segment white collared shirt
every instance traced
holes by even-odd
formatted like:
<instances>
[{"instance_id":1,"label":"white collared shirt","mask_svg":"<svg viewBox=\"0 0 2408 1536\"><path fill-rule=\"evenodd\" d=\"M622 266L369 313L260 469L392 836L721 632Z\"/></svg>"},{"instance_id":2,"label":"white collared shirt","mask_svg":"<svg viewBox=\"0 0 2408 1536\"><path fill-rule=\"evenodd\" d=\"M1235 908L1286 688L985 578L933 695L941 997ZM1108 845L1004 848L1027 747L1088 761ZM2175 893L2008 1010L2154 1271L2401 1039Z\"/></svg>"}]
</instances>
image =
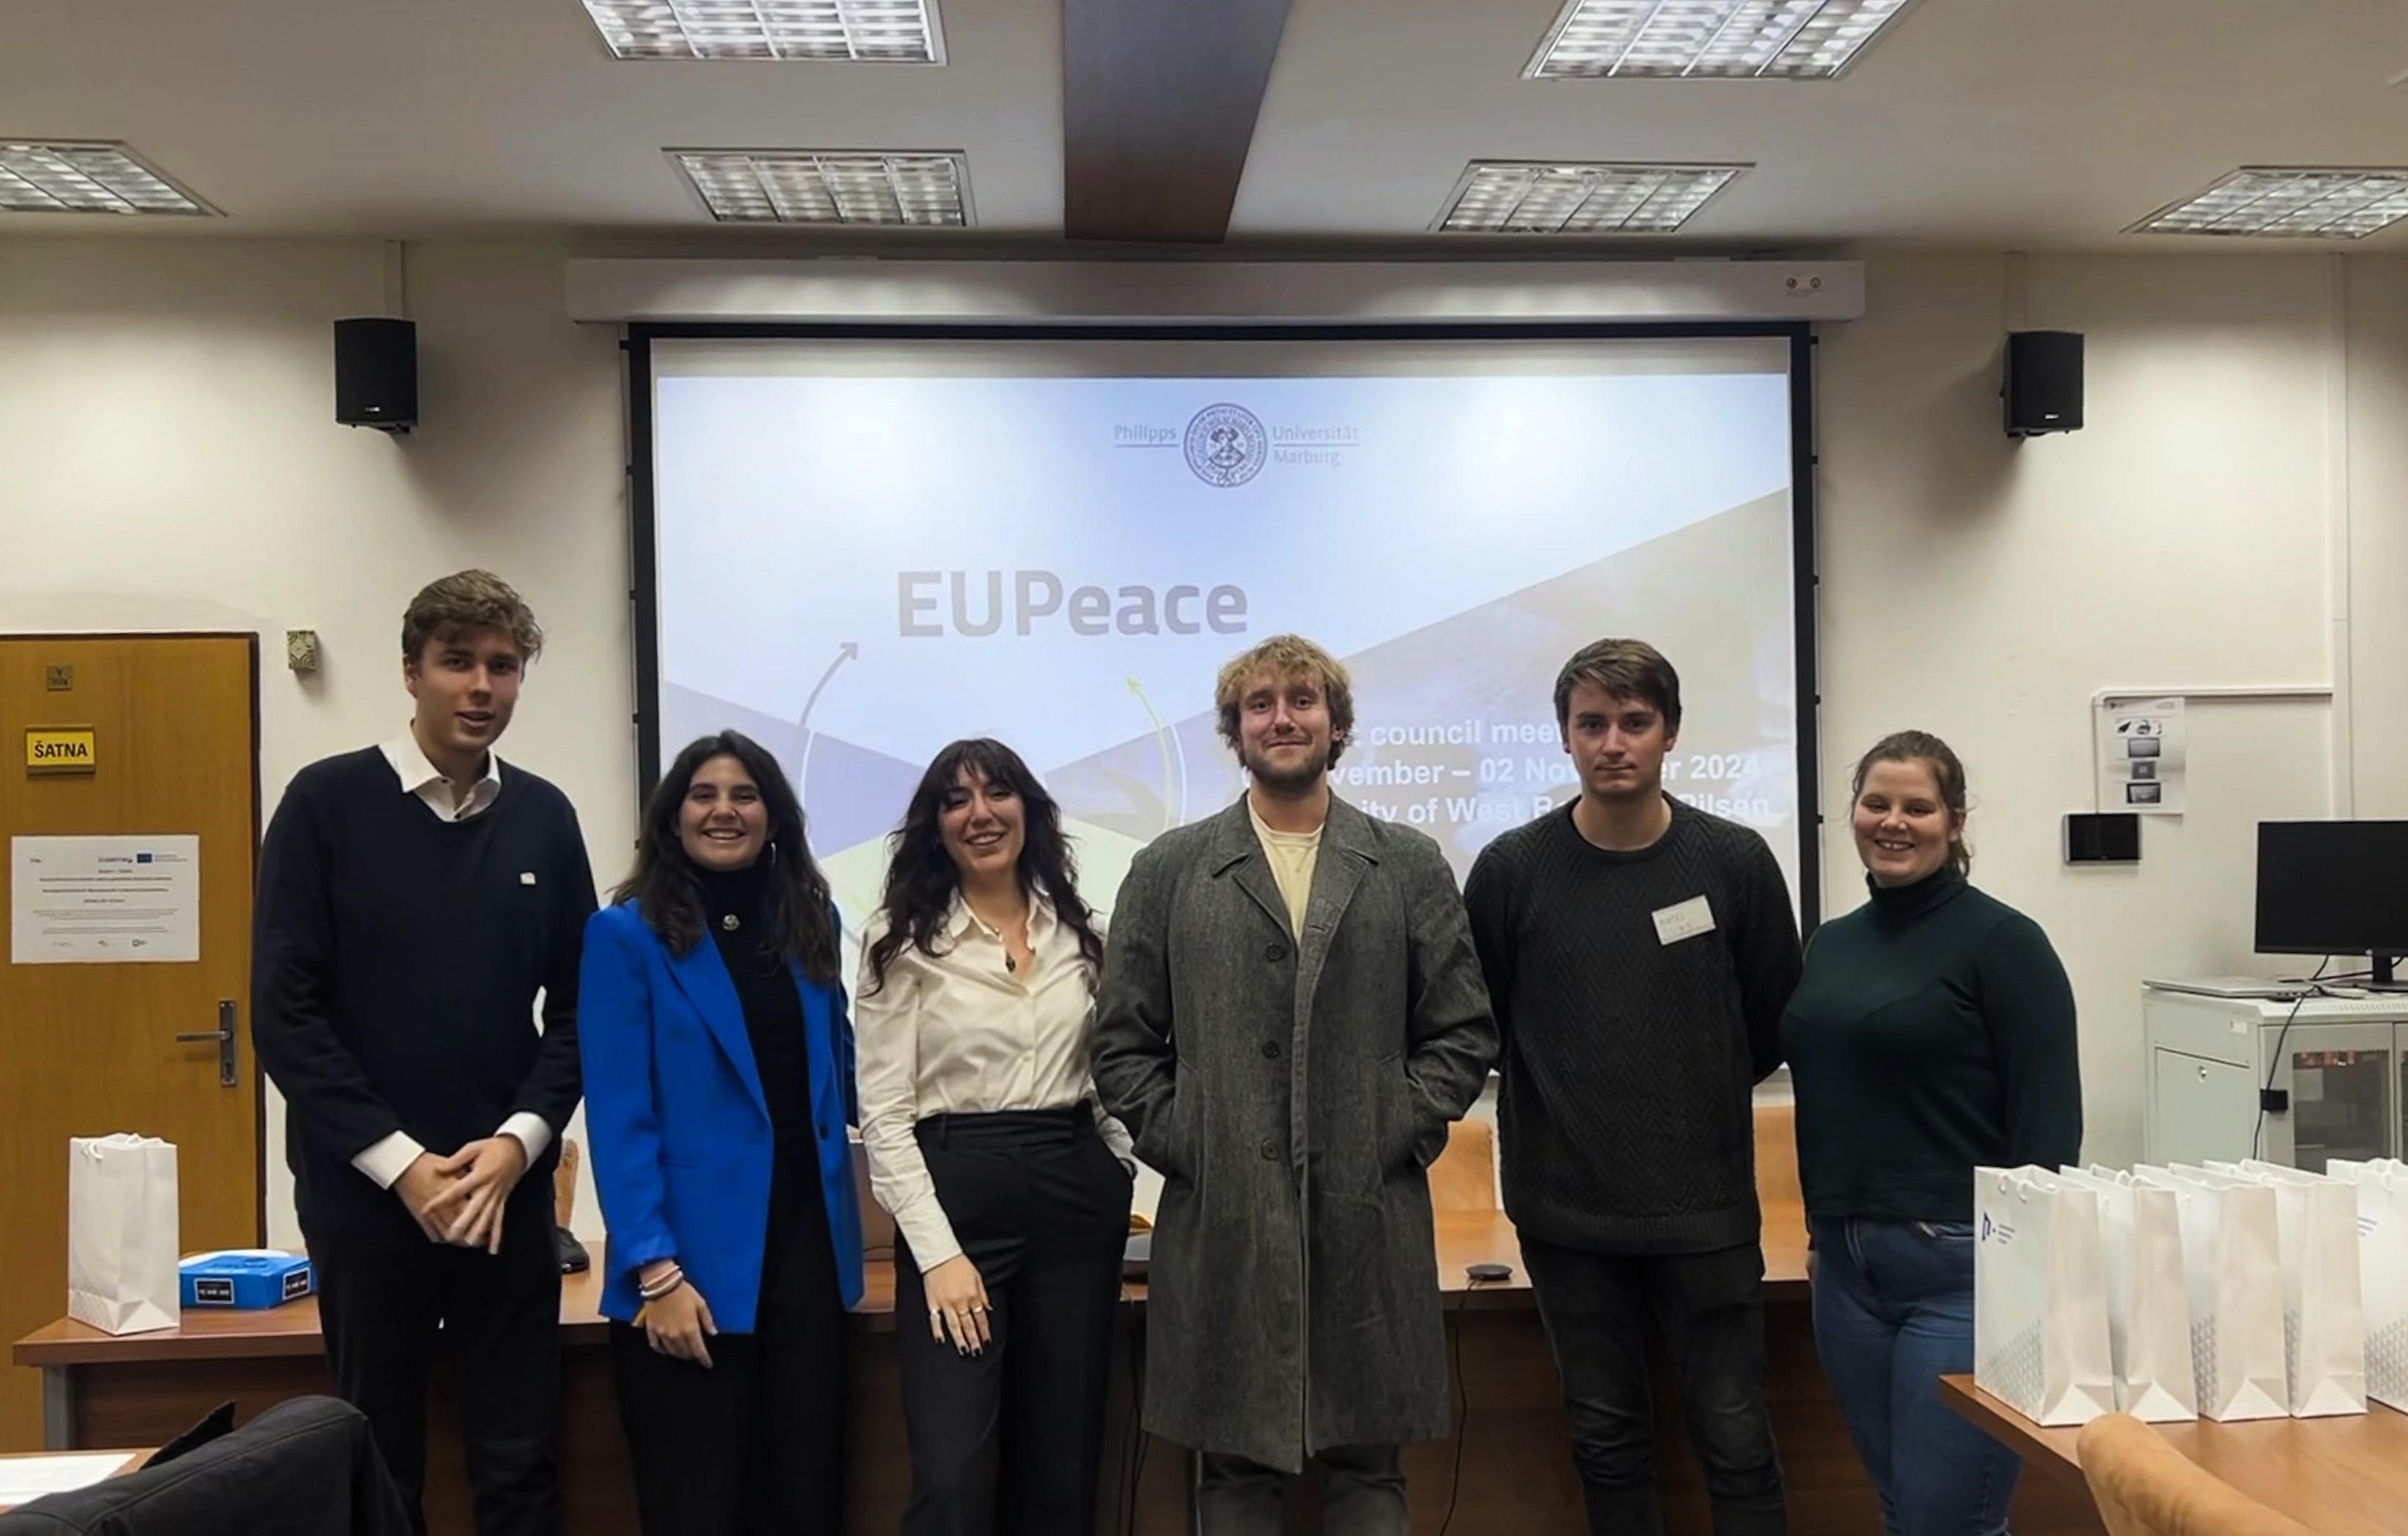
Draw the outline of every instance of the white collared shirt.
<instances>
[{"instance_id":1,"label":"white collared shirt","mask_svg":"<svg viewBox=\"0 0 2408 1536\"><path fill-rule=\"evenodd\" d=\"M1094 1007L1093 975L1072 930L1059 920L1042 894L1032 900L1027 930L1035 964L1025 979L1006 969L1007 945L956 895L933 958L908 945L895 954L882 985L873 990L867 952L888 929L882 914L864 936L864 960L853 1000L862 1131L875 1199L889 1212L923 1272L962 1252L937 1194L913 1131L918 1119L938 1115L1050 1109L1091 1103L1105 1145L1123 1164L1135 1168L1130 1137L1098 1104L1089 1065Z\"/></svg>"},{"instance_id":2,"label":"white collared shirt","mask_svg":"<svg viewBox=\"0 0 2408 1536\"><path fill-rule=\"evenodd\" d=\"M481 777L462 797L427 758L411 731L406 729L397 736L380 744L380 750L394 772L403 792L415 796L446 821L466 821L491 809L501 791L501 765L497 755L488 751ZM366 1148L352 1159L352 1166L381 1188L389 1189L426 1148L405 1132L395 1131ZM508 1116L495 1134L510 1134L521 1142L530 1165L543 1154L552 1140L552 1130L539 1115L520 1111Z\"/></svg>"},{"instance_id":3,"label":"white collared shirt","mask_svg":"<svg viewBox=\"0 0 2408 1536\"><path fill-rule=\"evenodd\" d=\"M500 794L502 767L496 754L488 751L480 778L462 795L431 762L418 744L413 732L407 729L396 737L381 744L380 749L397 775L405 791L416 796L444 820L467 820L490 809Z\"/></svg>"}]
</instances>

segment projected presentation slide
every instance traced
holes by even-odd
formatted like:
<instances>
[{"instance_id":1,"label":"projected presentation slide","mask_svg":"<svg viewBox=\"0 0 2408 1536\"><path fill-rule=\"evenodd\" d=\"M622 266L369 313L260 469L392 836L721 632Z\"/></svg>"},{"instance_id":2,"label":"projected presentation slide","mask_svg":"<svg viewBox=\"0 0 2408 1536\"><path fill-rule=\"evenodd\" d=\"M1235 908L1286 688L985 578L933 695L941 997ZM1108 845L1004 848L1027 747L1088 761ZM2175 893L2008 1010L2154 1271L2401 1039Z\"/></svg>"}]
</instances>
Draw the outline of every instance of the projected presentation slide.
<instances>
[{"instance_id":1,"label":"projected presentation slide","mask_svg":"<svg viewBox=\"0 0 2408 1536\"><path fill-rule=\"evenodd\" d=\"M1686 718L1665 775L1670 793L1762 831L1797 888L1799 874L1794 547L1786 340L1699 338L1670 341L1004 342L657 341L653 345L657 666L662 760L700 733L734 727L775 751L795 780L852 934L876 905L891 832L926 762L951 739L989 734L1015 747L1062 803L1090 902L1108 910L1135 851L1168 829L1211 816L1242 791L1241 770L1216 732L1211 690L1221 663L1266 636L1291 630L1319 641L1352 671L1357 723L1333 775L1335 791L1366 811L1429 832L1462 875L1489 838L1577 796L1552 708L1555 672L1578 647L1607 634L1651 640L1682 674Z\"/></svg>"}]
</instances>

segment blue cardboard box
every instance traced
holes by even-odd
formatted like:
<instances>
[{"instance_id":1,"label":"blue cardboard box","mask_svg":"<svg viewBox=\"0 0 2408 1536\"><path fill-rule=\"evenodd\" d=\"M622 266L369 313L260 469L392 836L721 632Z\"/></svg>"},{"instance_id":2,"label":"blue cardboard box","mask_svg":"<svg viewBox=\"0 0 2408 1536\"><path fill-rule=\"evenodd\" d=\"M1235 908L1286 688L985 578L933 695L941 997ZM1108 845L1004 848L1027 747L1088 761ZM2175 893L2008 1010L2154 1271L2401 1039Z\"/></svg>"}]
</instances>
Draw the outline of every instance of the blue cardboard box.
<instances>
[{"instance_id":1,"label":"blue cardboard box","mask_svg":"<svg viewBox=\"0 0 2408 1536\"><path fill-rule=\"evenodd\" d=\"M265 1310L314 1293L314 1270L307 1257L267 1250L230 1250L186 1258L179 1266L184 1308Z\"/></svg>"}]
</instances>

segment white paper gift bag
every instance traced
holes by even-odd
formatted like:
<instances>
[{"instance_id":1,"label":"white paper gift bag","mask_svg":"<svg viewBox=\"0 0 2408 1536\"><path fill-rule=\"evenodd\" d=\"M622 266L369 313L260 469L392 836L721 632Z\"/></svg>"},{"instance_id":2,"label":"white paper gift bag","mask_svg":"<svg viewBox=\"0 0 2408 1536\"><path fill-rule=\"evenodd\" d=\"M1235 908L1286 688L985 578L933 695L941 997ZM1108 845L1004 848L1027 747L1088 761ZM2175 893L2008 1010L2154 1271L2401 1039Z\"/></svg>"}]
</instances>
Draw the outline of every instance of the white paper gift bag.
<instances>
[{"instance_id":1,"label":"white paper gift bag","mask_svg":"<svg viewBox=\"0 0 2408 1536\"><path fill-rule=\"evenodd\" d=\"M2360 1161L2336 1159L2328 1160L2328 1174L2354 1187L2358 1219L2358 1251L2368 1397L2408 1413L2408 1165L2393 1159Z\"/></svg>"},{"instance_id":2,"label":"white paper gift bag","mask_svg":"<svg viewBox=\"0 0 2408 1536\"><path fill-rule=\"evenodd\" d=\"M2356 1190L2348 1183L2281 1165L2253 1159L2235 1165L2208 1162L2207 1168L2272 1187L2276 1194L2279 1254L2282 1268L2288 1407L2294 1417L2361 1414L2366 1411L2364 1330Z\"/></svg>"},{"instance_id":3,"label":"white paper gift bag","mask_svg":"<svg viewBox=\"0 0 2408 1536\"><path fill-rule=\"evenodd\" d=\"M2118 1410L2155 1423L2195 1419L2198 1406L2176 1196L2172 1191L2138 1183L2128 1173L2097 1167L2061 1171L2066 1183L2092 1188L2100 1199L2102 1262Z\"/></svg>"},{"instance_id":4,"label":"white paper gift bag","mask_svg":"<svg viewBox=\"0 0 2408 1536\"><path fill-rule=\"evenodd\" d=\"M68 1316L115 1335L177 1327L180 1319L177 1147L162 1140L122 1133L99 1138L74 1138L70 1140L68 1194Z\"/></svg>"},{"instance_id":5,"label":"white paper gift bag","mask_svg":"<svg viewBox=\"0 0 2408 1536\"><path fill-rule=\"evenodd\" d=\"M2036 1423L2051 1426L2079 1425L2116 1409L2096 1193L2063 1182L2042 1169L1976 1169L1975 1344L1976 1384Z\"/></svg>"},{"instance_id":6,"label":"white paper gift bag","mask_svg":"<svg viewBox=\"0 0 2408 1536\"><path fill-rule=\"evenodd\" d=\"M2198 1171L2141 1165L2133 1171L2139 1182L2174 1190L2180 1220L2199 1412L2205 1417L2222 1421L2287 1416L2287 1374L2283 1339L2282 1281L2274 1190Z\"/></svg>"}]
</instances>

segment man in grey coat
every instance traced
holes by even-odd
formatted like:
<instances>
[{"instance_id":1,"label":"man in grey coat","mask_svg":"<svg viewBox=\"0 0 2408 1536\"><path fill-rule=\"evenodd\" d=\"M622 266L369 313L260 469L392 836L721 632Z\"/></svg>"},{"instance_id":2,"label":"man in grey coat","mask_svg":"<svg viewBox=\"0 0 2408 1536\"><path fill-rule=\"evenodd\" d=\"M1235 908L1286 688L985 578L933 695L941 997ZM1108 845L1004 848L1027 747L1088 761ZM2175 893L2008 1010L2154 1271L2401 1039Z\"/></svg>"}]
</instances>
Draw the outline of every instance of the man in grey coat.
<instances>
[{"instance_id":1,"label":"man in grey coat","mask_svg":"<svg viewBox=\"0 0 2408 1536\"><path fill-rule=\"evenodd\" d=\"M1225 666L1215 693L1221 732L1250 775L1249 793L1213 818L1166 833L1138 856L1113 910L1092 1065L1104 1105L1131 1131L1139 1156L1165 1175L1152 1251L1146 1422L1150 1430L1201 1453L1197 1509L1203 1536L1278 1536L1287 1484L1310 1455L1324 1462L1328 1536L1402 1536L1408 1527L1399 1444L1449 1432L1448 1381L1426 1169L1480 1090L1498 1043L1453 873L1427 835L1369 817L1333 796L1326 777L1354 724L1346 669L1312 642L1282 634Z\"/></svg>"}]
</instances>

